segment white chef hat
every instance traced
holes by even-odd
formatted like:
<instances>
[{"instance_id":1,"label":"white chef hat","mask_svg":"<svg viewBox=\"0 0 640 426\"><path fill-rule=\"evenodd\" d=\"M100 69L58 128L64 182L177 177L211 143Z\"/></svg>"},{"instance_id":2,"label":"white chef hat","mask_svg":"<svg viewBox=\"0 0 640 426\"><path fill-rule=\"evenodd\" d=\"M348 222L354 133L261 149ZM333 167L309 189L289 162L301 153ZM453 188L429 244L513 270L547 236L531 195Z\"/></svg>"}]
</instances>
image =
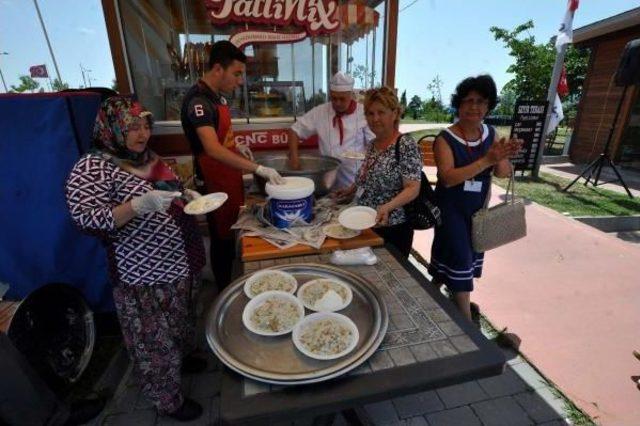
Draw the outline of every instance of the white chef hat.
<instances>
[{"instance_id":1,"label":"white chef hat","mask_svg":"<svg viewBox=\"0 0 640 426\"><path fill-rule=\"evenodd\" d=\"M330 82L330 90L338 92L352 92L354 87L354 79L350 76L341 72L337 72L334 76L331 77Z\"/></svg>"}]
</instances>

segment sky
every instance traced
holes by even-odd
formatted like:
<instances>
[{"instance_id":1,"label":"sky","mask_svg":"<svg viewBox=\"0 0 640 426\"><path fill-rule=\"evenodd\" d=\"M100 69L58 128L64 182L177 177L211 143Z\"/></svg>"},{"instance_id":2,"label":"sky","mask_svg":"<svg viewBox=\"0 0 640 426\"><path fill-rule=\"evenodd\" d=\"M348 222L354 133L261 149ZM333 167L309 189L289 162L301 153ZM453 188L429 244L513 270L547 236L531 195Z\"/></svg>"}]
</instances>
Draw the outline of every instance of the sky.
<instances>
[{"instance_id":1,"label":"sky","mask_svg":"<svg viewBox=\"0 0 640 426\"><path fill-rule=\"evenodd\" d=\"M443 82L442 97L446 104L457 82L470 75L489 73L495 78L499 89L511 78L505 71L512 62L507 50L492 37L488 27L495 26L510 29L530 19L534 21L535 27L531 32L539 42L545 42L556 33L566 8L566 0L400 0L400 9L396 77L396 86L401 93L405 89L409 98L415 94L425 99L428 95L427 85L437 74ZM84 86L88 77L91 85L110 86L115 77L100 0L38 0L39 4L58 64L61 77L73 87ZM0 69L8 86L18 84L18 75L28 74L29 66L46 63L51 78L55 78L56 74L32 0L0 0ZM581 0L574 21L574 29L582 26L640 6L640 0ZM88 71L83 80L81 66ZM47 80L39 80L47 88Z\"/></svg>"},{"instance_id":2,"label":"sky","mask_svg":"<svg viewBox=\"0 0 640 426\"><path fill-rule=\"evenodd\" d=\"M565 14L567 2L563 0L416 0L400 0L400 9L396 75L396 85L400 92L407 90L408 99L417 94L423 99L430 95L427 86L437 74L443 82L442 96L444 104L448 104L457 83L468 76L489 73L495 78L499 90L513 77L506 72L513 60L501 42L495 41L489 28L495 26L511 30L526 21L533 20L535 26L531 33L539 43L544 43L556 34ZM579 7L574 17L574 29L640 6L640 0L580 0Z\"/></svg>"}]
</instances>

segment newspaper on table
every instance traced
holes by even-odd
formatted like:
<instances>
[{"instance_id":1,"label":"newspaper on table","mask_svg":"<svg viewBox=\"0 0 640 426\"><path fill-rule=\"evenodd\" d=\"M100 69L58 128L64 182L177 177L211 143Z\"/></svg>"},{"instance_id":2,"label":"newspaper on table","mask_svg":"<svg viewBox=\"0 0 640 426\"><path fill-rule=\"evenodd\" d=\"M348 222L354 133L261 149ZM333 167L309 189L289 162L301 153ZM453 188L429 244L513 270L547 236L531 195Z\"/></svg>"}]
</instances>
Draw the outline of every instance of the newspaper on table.
<instances>
[{"instance_id":1,"label":"newspaper on table","mask_svg":"<svg viewBox=\"0 0 640 426\"><path fill-rule=\"evenodd\" d=\"M293 222L288 229L280 229L270 224L267 204L255 204L245 209L241 212L237 221L231 228L240 230L242 236L257 236L280 249L286 249L302 243L318 250L322 245L326 237L322 229L324 225L333 220L337 220L340 211L348 206L338 205L329 196L316 201L313 211L313 220L309 223L299 219Z\"/></svg>"}]
</instances>

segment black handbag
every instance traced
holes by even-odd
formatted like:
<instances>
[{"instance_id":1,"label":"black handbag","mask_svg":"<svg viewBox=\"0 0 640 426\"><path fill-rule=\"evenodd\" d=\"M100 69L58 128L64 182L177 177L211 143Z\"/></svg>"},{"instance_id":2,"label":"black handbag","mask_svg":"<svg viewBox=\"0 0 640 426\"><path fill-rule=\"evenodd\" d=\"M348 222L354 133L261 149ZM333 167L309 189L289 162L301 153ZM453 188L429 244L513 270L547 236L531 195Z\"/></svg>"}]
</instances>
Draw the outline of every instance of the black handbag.
<instances>
[{"instance_id":1,"label":"black handbag","mask_svg":"<svg viewBox=\"0 0 640 426\"><path fill-rule=\"evenodd\" d=\"M435 193L424 171L421 171L421 177L420 190L417 197L403 207L406 215L407 221L413 229L422 230L428 229L441 224L441 210L436 206ZM399 138L395 145L395 154L397 163L400 164Z\"/></svg>"}]
</instances>

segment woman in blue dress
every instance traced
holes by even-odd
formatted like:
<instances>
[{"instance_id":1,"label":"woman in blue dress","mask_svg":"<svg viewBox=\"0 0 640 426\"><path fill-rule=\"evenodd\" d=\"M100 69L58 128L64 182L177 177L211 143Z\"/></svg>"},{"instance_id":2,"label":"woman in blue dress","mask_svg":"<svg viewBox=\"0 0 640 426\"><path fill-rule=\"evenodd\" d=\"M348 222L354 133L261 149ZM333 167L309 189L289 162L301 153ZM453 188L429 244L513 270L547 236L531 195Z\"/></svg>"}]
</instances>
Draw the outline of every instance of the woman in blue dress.
<instances>
[{"instance_id":1,"label":"woman in blue dress","mask_svg":"<svg viewBox=\"0 0 640 426\"><path fill-rule=\"evenodd\" d=\"M484 117L497 104L497 92L495 83L489 74L468 78L459 83L451 101L452 107L456 110L457 122L439 134L434 145L434 152L438 173L436 192L437 201L442 213L442 226L436 227L429 269L435 283L446 285L451 292L457 307L471 321L470 294L473 289L473 279L482 276L484 253L474 252L471 241L471 216L482 207L489 194L492 174L497 177L506 177L513 173L509 158L517 154L521 147L521 140L498 138L494 128L483 124Z\"/></svg>"}]
</instances>

